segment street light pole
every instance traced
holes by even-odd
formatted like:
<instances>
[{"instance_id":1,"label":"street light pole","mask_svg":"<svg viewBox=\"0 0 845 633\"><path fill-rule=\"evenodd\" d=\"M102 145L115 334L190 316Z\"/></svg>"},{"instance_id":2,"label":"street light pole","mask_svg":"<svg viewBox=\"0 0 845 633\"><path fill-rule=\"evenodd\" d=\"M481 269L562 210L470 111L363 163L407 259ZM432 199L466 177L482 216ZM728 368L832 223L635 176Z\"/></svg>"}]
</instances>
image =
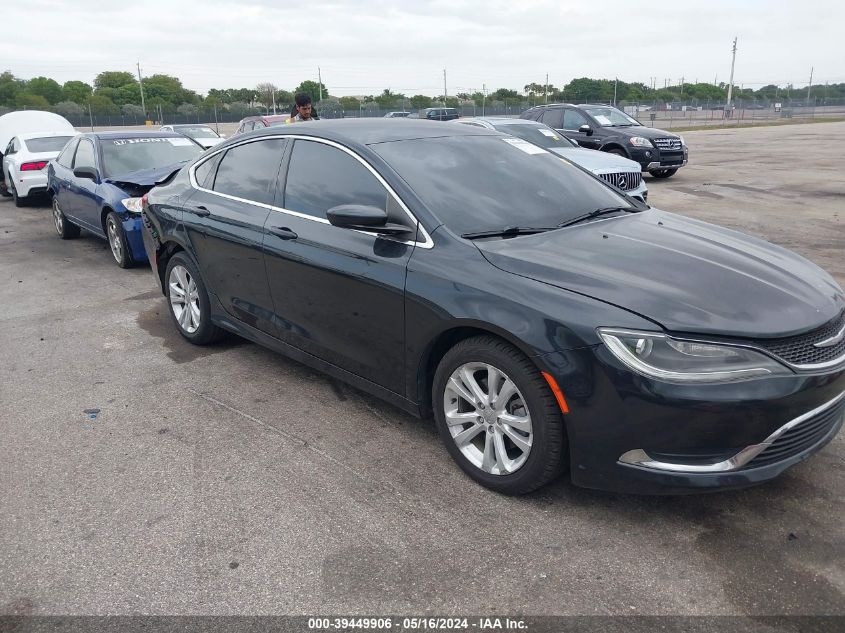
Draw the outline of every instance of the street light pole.
<instances>
[{"instance_id":1,"label":"street light pole","mask_svg":"<svg viewBox=\"0 0 845 633\"><path fill-rule=\"evenodd\" d=\"M726 101L725 112L726 114L730 112L732 96L732 91L734 76L735 62L737 47L737 38L736 36L733 43L732 56L732 61L730 79L728 88L727 103Z\"/></svg>"}]
</instances>

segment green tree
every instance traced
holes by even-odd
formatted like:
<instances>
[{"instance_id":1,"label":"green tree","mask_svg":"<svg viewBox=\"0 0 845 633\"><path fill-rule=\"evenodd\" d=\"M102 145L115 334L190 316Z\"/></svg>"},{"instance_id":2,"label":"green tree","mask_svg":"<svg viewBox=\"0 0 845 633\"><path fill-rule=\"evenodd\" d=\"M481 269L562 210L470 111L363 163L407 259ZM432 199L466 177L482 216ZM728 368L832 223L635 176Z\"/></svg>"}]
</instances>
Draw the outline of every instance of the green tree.
<instances>
[{"instance_id":1,"label":"green tree","mask_svg":"<svg viewBox=\"0 0 845 633\"><path fill-rule=\"evenodd\" d=\"M275 103L275 94L277 90L277 86L269 82L259 83L256 87L256 91L258 95L258 100L264 105L269 108Z\"/></svg>"},{"instance_id":2,"label":"green tree","mask_svg":"<svg viewBox=\"0 0 845 633\"><path fill-rule=\"evenodd\" d=\"M97 75L94 81L94 85L95 89L108 88L119 88L124 85L135 82L136 80L135 76L130 72L118 71L104 71Z\"/></svg>"},{"instance_id":3,"label":"green tree","mask_svg":"<svg viewBox=\"0 0 845 633\"><path fill-rule=\"evenodd\" d=\"M241 88L243 89L230 89L231 100L227 103L239 102L252 103L256 99L256 95L254 89Z\"/></svg>"},{"instance_id":4,"label":"green tree","mask_svg":"<svg viewBox=\"0 0 845 633\"><path fill-rule=\"evenodd\" d=\"M300 83L297 87L294 92L297 93L303 92L309 94L314 102L318 101L321 95L320 90L322 86L322 98L325 99L329 97L329 93L328 90L324 84L309 80L307 80Z\"/></svg>"},{"instance_id":5,"label":"green tree","mask_svg":"<svg viewBox=\"0 0 845 633\"><path fill-rule=\"evenodd\" d=\"M246 102L236 101L228 104L228 108L229 112L238 117L242 117L246 115L251 112L251 108L249 106Z\"/></svg>"},{"instance_id":6,"label":"green tree","mask_svg":"<svg viewBox=\"0 0 845 633\"><path fill-rule=\"evenodd\" d=\"M349 96L339 97L339 103L343 110L348 111L358 111L362 103L357 98Z\"/></svg>"},{"instance_id":7,"label":"green tree","mask_svg":"<svg viewBox=\"0 0 845 633\"><path fill-rule=\"evenodd\" d=\"M116 105L121 106L126 104L141 105L140 90L140 86L136 82L131 84L128 84L116 89L114 96L112 98Z\"/></svg>"},{"instance_id":8,"label":"green tree","mask_svg":"<svg viewBox=\"0 0 845 633\"><path fill-rule=\"evenodd\" d=\"M16 98L19 93L24 92L25 84L22 80L18 79L9 71L5 71L0 76L0 105L14 106Z\"/></svg>"},{"instance_id":9,"label":"green tree","mask_svg":"<svg viewBox=\"0 0 845 633\"><path fill-rule=\"evenodd\" d=\"M42 95L35 95L28 93L22 92L17 94L14 104L18 109L48 110L50 108L50 104Z\"/></svg>"},{"instance_id":10,"label":"green tree","mask_svg":"<svg viewBox=\"0 0 845 633\"><path fill-rule=\"evenodd\" d=\"M405 95L391 92L390 89L384 89L381 95L376 96L375 99L376 103L382 108L391 108L396 106L396 104L405 99Z\"/></svg>"},{"instance_id":11,"label":"green tree","mask_svg":"<svg viewBox=\"0 0 845 633\"><path fill-rule=\"evenodd\" d=\"M27 82L27 93L44 97L50 104L58 103L62 98L62 87L54 80L46 77L40 76L32 79Z\"/></svg>"},{"instance_id":12,"label":"green tree","mask_svg":"<svg viewBox=\"0 0 845 633\"><path fill-rule=\"evenodd\" d=\"M507 104L511 104L516 103L522 100L522 98L516 90L501 88L491 94L491 98L501 101Z\"/></svg>"},{"instance_id":13,"label":"green tree","mask_svg":"<svg viewBox=\"0 0 845 633\"><path fill-rule=\"evenodd\" d=\"M176 110L180 115L188 117L197 115L198 110L197 106L189 103L184 103L178 106Z\"/></svg>"},{"instance_id":14,"label":"green tree","mask_svg":"<svg viewBox=\"0 0 845 633\"><path fill-rule=\"evenodd\" d=\"M114 115L119 114L119 109L109 97L96 93L89 98L88 103L93 114L102 115Z\"/></svg>"},{"instance_id":15,"label":"green tree","mask_svg":"<svg viewBox=\"0 0 845 633\"><path fill-rule=\"evenodd\" d=\"M413 95L410 99L411 106L415 109L421 109L431 107L433 102L432 98L425 95Z\"/></svg>"},{"instance_id":16,"label":"green tree","mask_svg":"<svg viewBox=\"0 0 845 633\"><path fill-rule=\"evenodd\" d=\"M92 86L84 82L73 80L65 82L62 88L62 99L65 101L71 101L80 104L85 104L93 91Z\"/></svg>"},{"instance_id":17,"label":"green tree","mask_svg":"<svg viewBox=\"0 0 845 633\"><path fill-rule=\"evenodd\" d=\"M124 116L131 117L135 119L139 119L145 115L144 111L142 107L134 104L126 104L121 107L121 112Z\"/></svg>"},{"instance_id":18,"label":"green tree","mask_svg":"<svg viewBox=\"0 0 845 633\"><path fill-rule=\"evenodd\" d=\"M55 112L64 116L82 116L86 111L83 106L73 101L62 101L54 105Z\"/></svg>"}]
</instances>

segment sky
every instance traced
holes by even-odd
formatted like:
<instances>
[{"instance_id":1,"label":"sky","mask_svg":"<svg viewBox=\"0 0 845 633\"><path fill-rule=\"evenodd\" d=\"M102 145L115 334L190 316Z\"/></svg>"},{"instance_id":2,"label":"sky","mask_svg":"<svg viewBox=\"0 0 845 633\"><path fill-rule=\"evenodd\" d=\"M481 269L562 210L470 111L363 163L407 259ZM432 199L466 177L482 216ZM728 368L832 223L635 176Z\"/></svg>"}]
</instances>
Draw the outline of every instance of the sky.
<instances>
[{"instance_id":1,"label":"sky","mask_svg":"<svg viewBox=\"0 0 845 633\"><path fill-rule=\"evenodd\" d=\"M267 81L288 90L321 72L323 82L334 96L376 94L385 88L408 94L443 95L445 69L448 94L505 87L520 90L531 81L562 86L575 77L612 78L661 86L686 82L727 82L730 72L732 40L739 37L734 84L755 88L768 84L805 86L814 67L813 84L845 82L844 3L837 0L673 0L641 2L634 0L407 0L403 2L322 0L278 2L270 0L28 0L24 2L2 0L2 22L10 27L0 39L0 71L9 70L19 77L47 76L59 81L92 81L100 70L135 71L139 61L143 75L162 73L180 77L184 86L204 94L210 88L241 88Z\"/></svg>"}]
</instances>

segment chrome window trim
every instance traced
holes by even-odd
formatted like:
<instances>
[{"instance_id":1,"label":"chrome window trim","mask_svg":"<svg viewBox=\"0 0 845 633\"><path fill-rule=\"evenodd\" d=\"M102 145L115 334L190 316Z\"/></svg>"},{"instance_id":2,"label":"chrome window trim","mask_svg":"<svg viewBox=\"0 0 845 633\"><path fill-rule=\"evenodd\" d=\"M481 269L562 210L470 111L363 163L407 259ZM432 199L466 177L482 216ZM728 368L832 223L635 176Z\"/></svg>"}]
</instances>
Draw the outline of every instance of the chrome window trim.
<instances>
[{"instance_id":1,"label":"chrome window trim","mask_svg":"<svg viewBox=\"0 0 845 633\"><path fill-rule=\"evenodd\" d=\"M429 249L433 248L434 244L429 234L423 225L413 214L401 198L376 170L365 160L355 152L339 143L326 139L304 135L288 134L275 134L246 139L223 148L218 149L191 166L188 171L190 183L195 189L234 201L247 203L281 213L308 220L330 225L328 220L281 207L258 202L207 189L198 185L195 175L195 170L216 155L238 146L253 142L272 139L279 139L304 140L317 142L334 147L346 153L354 158L370 172L396 201L405 212L412 224L416 225L424 238L422 242L414 240L400 240L391 236L381 235L374 231L355 230L355 232L422 248Z\"/></svg>"},{"instance_id":2,"label":"chrome window trim","mask_svg":"<svg viewBox=\"0 0 845 633\"><path fill-rule=\"evenodd\" d=\"M654 470L683 473L710 473L729 472L739 469L765 450L783 434L811 418L838 404L845 396L845 391L831 400L781 426L760 443L750 445L744 448L731 458L714 464L681 464L654 460L642 449L634 449L626 452L618 458L618 462L625 465L636 466Z\"/></svg>"}]
</instances>

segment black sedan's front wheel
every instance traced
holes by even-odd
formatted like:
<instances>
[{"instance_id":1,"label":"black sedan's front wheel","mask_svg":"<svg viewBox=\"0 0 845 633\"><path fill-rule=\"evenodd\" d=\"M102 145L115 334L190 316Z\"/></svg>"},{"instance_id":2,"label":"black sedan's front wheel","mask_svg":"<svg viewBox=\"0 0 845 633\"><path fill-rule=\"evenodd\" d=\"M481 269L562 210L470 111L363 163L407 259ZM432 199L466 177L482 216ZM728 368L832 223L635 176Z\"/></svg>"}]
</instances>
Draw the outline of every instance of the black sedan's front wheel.
<instances>
[{"instance_id":1,"label":"black sedan's front wheel","mask_svg":"<svg viewBox=\"0 0 845 633\"><path fill-rule=\"evenodd\" d=\"M565 438L562 414L554 396L542 375L529 359L508 343L491 336L480 336L461 341L445 355L436 371L433 387L433 406L439 432L450 454L463 470L482 485L506 494L525 494L540 487L555 478L561 471L565 462Z\"/></svg>"},{"instance_id":2,"label":"black sedan's front wheel","mask_svg":"<svg viewBox=\"0 0 845 633\"><path fill-rule=\"evenodd\" d=\"M181 252L174 255L168 263L165 280L166 295L170 308L170 314L175 324L184 338L197 345L205 345L215 342L224 336L225 332L210 321L210 301L204 284L198 273L194 264L188 256Z\"/></svg>"}]
</instances>

